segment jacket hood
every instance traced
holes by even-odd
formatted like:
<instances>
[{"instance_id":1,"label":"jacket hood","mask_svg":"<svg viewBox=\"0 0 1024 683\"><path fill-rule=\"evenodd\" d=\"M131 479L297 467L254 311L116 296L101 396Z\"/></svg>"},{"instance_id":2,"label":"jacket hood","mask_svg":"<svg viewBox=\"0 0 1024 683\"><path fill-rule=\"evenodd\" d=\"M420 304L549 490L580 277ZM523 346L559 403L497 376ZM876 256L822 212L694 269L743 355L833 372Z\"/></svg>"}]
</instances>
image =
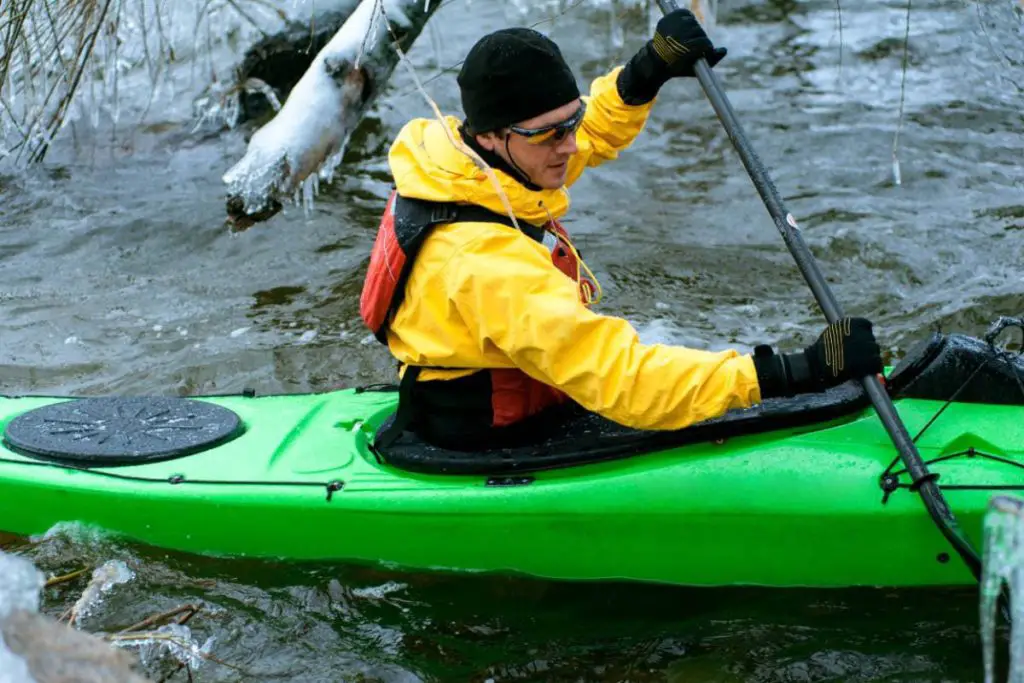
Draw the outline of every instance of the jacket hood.
<instances>
[{"instance_id":1,"label":"jacket hood","mask_svg":"<svg viewBox=\"0 0 1024 683\"><path fill-rule=\"evenodd\" d=\"M472 159L453 145L439 120L421 118L412 120L403 127L389 151L389 164L398 193L403 196L431 201L457 202L475 204L501 214L507 213L499 194L485 171L477 167ZM495 175L517 218L533 224L541 224L552 218L558 219L568 211L570 203L569 194L565 187L554 190L530 190L504 172L494 168ZM444 119L451 137L462 143L458 119L450 116Z\"/></svg>"}]
</instances>

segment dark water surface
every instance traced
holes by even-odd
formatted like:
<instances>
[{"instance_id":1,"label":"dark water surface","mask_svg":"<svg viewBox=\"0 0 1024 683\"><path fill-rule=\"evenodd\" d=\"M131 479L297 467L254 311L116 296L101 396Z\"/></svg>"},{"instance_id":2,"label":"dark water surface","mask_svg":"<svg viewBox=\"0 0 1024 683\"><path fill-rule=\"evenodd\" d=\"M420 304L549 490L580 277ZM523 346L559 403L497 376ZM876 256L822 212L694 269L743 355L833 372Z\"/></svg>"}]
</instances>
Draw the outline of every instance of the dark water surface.
<instances>
[{"instance_id":1,"label":"dark water surface","mask_svg":"<svg viewBox=\"0 0 1024 683\"><path fill-rule=\"evenodd\" d=\"M114 588L81 626L89 631L113 631L184 603L200 604L203 610L188 623L199 644L214 636L212 654L241 671L209 661L196 673L201 681L672 681L980 681L982 652L977 631L977 594L969 590L840 590L691 589L616 583L581 584L473 576L415 575L333 565L307 566L241 561L226 562L95 542L87 536L60 533L32 547L17 546L41 568L59 574L118 556L136 572L134 580ZM57 617L75 601L87 582L85 578L45 592L44 610ZM166 663L152 668L156 674L174 671Z\"/></svg>"},{"instance_id":2,"label":"dark water surface","mask_svg":"<svg viewBox=\"0 0 1024 683\"><path fill-rule=\"evenodd\" d=\"M303 391L390 379L391 361L358 324L358 293L387 185L386 147L404 120L430 112L400 68L389 89L355 136L337 182L323 189L309 215L297 207L240 235L225 230L221 175L245 152L243 132L197 140L179 106L146 130L78 151L58 146L46 167L0 179L0 391L90 394L114 392L186 394L236 390ZM195 680L857 681L976 681L982 678L976 595L971 591L832 591L691 590L619 585L570 585L515 579L388 575L366 569L217 561L61 537L19 548L50 573L122 557L137 577L114 591L84 626L92 630L118 628L183 602L204 604L190 625L200 637L215 636L214 655L250 673L208 662ZM998 315L1024 315L1024 33L1019 5L1009 0L914 5L900 145L902 185L893 183L892 148L898 121L906 5L870 1L842 7L842 37L834 1L722 3L714 36L731 54L717 69L742 122L848 312L872 317L884 348L896 357L930 328L978 334ZM570 227L605 289L603 310L632 319L646 339L715 348L808 344L820 329L821 316L697 83L669 84L643 136L615 162L593 171L574 187ZM431 20L444 31L436 53L426 31L411 54L442 110L458 112L453 72L431 79L432 72L457 63L476 37L509 21L533 23L549 15L537 11L524 21L498 4L454 2ZM630 55L646 36L647 20L635 11L622 17L623 47L609 40L609 9L565 3L565 13L539 26L559 42L584 83ZM44 609L58 615L84 586L76 583L48 592Z\"/></svg>"}]
</instances>

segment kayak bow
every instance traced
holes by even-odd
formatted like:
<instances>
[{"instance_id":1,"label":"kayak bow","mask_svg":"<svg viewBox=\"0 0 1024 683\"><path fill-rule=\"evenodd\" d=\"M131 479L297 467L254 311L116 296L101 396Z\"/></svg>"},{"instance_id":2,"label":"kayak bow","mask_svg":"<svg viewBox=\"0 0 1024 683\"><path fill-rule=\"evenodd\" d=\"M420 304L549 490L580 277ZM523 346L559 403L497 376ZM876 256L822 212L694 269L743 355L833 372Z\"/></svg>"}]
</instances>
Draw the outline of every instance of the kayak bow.
<instances>
[{"instance_id":1,"label":"kayak bow","mask_svg":"<svg viewBox=\"0 0 1024 683\"><path fill-rule=\"evenodd\" d=\"M716 76L702 56L695 66L696 76L729 136L773 220L829 323L845 317L843 311L819 269L816 261L804 242L796 221L791 213L786 210L780 196L762 163L752 148ZM910 475L932 519L978 581L982 578L981 561L977 552L968 541L936 483L937 476L928 470L879 378L870 376L862 379L863 386ZM674 0L657 0L664 14L679 8Z\"/></svg>"}]
</instances>

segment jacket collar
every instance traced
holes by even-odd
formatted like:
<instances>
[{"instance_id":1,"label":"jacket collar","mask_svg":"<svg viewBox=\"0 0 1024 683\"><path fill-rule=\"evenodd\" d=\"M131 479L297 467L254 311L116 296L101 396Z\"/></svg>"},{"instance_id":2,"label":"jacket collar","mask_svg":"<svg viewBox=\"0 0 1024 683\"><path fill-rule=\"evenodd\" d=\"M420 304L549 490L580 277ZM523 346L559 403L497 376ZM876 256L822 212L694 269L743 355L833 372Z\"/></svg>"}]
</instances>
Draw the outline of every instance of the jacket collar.
<instances>
[{"instance_id":1,"label":"jacket collar","mask_svg":"<svg viewBox=\"0 0 1024 683\"><path fill-rule=\"evenodd\" d=\"M469 134L464 123L459 127L459 134L466 145L475 152L490 166L495 169L503 172L531 191L540 191L542 188L534 183L518 168L509 163L494 151L488 150L478 143L475 136Z\"/></svg>"}]
</instances>

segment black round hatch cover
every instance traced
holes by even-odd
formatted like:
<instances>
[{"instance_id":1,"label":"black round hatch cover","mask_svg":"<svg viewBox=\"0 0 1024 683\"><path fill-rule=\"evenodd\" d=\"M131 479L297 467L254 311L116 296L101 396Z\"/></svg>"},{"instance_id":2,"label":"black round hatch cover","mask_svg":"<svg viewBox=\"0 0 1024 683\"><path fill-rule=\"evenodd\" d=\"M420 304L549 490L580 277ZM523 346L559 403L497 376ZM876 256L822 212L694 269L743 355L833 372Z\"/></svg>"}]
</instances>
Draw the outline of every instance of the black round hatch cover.
<instances>
[{"instance_id":1,"label":"black round hatch cover","mask_svg":"<svg viewBox=\"0 0 1024 683\"><path fill-rule=\"evenodd\" d=\"M78 398L33 409L13 419L4 431L4 442L12 450L30 457L84 466L119 466L167 460L199 452L229 441L243 433L243 424L232 410L208 402L176 397L97 397Z\"/></svg>"}]
</instances>

